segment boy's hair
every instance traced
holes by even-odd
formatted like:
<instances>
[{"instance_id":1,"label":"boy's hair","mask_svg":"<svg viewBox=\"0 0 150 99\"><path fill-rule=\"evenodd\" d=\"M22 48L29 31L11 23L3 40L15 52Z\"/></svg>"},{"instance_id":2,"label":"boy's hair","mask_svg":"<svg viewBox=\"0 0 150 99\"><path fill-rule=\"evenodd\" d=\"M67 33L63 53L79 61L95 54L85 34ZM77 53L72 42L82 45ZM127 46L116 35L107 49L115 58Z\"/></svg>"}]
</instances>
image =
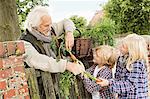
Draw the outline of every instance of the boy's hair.
<instances>
[{"instance_id":1,"label":"boy's hair","mask_svg":"<svg viewBox=\"0 0 150 99\"><path fill-rule=\"evenodd\" d=\"M107 65L111 68L113 68L113 66L114 66L117 59L116 49L110 46L106 45L103 45L93 48L93 55L95 53L97 58L98 57L99 57L101 62L102 62L103 65Z\"/></svg>"},{"instance_id":2,"label":"boy's hair","mask_svg":"<svg viewBox=\"0 0 150 99\"><path fill-rule=\"evenodd\" d=\"M131 71L132 69L131 64L135 62L137 60L144 60L146 64L147 67L148 65L148 57L147 46L146 42L143 37L136 34L130 34L124 38L121 42L120 44L122 45L126 45L128 50L129 56L127 61L127 65L126 68Z\"/></svg>"}]
</instances>

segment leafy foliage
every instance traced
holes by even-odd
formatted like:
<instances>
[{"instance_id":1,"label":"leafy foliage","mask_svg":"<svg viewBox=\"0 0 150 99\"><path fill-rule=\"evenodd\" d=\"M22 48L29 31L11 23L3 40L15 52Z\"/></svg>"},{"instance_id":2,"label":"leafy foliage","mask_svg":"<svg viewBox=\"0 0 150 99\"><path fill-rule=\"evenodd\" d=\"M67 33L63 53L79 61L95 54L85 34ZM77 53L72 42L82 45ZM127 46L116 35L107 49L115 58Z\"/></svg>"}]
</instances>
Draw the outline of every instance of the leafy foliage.
<instances>
[{"instance_id":1,"label":"leafy foliage","mask_svg":"<svg viewBox=\"0 0 150 99\"><path fill-rule=\"evenodd\" d=\"M84 17L80 17L76 15L73 16L69 18L74 22L76 28L78 28L81 32L81 33L85 32L87 27L87 21ZM74 36L77 37L81 34L78 33L80 32L74 31ZM82 36L84 36L82 34L80 35Z\"/></svg>"},{"instance_id":2,"label":"leafy foliage","mask_svg":"<svg viewBox=\"0 0 150 99\"><path fill-rule=\"evenodd\" d=\"M85 28L87 24L87 20L83 17L79 17L76 15L75 15L70 18L74 23L77 29L78 28Z\"/></svg>"},{"instance_id":3,"label":"leafy foliage","mask_svg":"<svg viewBox=\"0 0 150 99\"><path fill-rule=\"evenodd\" d=\"M89 34L90 37L93 38L93 39L95 43L95 45L100 45L104 44L113 45L114 43L114 39L113 38L114 34L118 33L117 32L117 25L116 27L115 22L108 18L103 18L99 23L88 32L86 33Z\"/></svg>"},{"instance_id":4,"label":"leafy foliage","mask_svg":"<svg viewBox=\"0 0 150 99\"><path fill-rule=\"evenodd\" d=\"M67 52L65 47L65 43L64 34L63 34L58 37L54 35L52 35L52 40L50 44L50 47L53 51L57 57L56 58L57 62L58 61L61 59L65 59L69 61L73 61L69 58L71 57L67 57ZM59 84L60 90L61 95L67 99L68 99L68 98L70 94L70 89L72 84L73 86L74 82L74 76L71 72L67 71L66 71L60 74Z\"/></svg>"},{"instance_id":5,"label":"leafy foliage","mask_svg":"<svg viewBox=\"0 0 150 99\"><path fill-rule=\"evenodd\" d=\"M109 18L104 18L95 25L97 26L92 27L88 27L86 24L86 19L85 19L82 17L74 16L70 18L75 24L75 25L81 32L81 37L84 38L92 38L92 39L94 42L95 46L103 44L106 44L113 45L114 41L113 37L115 33L116 34L118 31L118 26L114 24L116 23ZM79 34L76 30L75 32L75 36L79 36Z\"/></svg>"},{"instance_id":6,"label":"leafy foliage","mask_svg":"<svg viewBox=\"0 0 150 99\"><path fill-rule=\"evenodd\" d=\"M106 15L110 18L115 21L115 22L119 27L119 33L133 32L139 34L149 34L150 32L150 0L110 0L106 6L104 8L106 12Z\"/></svg>"},{"instance_id":7,"label":"leafy foliage","mask_svg":"<svg viewBox=\"0 0 150 99\"><path fill-rule=\"evenodd\" d=\"M69 92L72 84L74 84L74 76L71 72L67 71L65 71L65 72L61 74L59 83L60 87L60 91L61 95L66 97L67 98L70 94L70 92Z\"/></svg>"}]
</instances>

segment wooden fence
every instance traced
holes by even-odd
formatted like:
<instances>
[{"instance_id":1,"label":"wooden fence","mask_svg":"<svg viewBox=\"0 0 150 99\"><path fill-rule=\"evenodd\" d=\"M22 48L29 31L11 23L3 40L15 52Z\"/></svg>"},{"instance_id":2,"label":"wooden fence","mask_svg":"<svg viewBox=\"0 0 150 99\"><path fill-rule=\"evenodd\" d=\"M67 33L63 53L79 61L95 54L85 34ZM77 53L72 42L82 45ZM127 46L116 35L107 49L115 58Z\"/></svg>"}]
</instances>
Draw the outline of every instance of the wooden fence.
<instances>
[{"instance_id":1,"label":"wooden fence","mask_svg":"<svg viewBox=\"0 0 150 99\"><path fill-rule=\"evenodd\" d=\"M28 81L29 91L29 92L31 99L66 99L66 98L61 96L60 94L59 85L59 81L60 73L55 73L55 74L53 73L45 72L38 70L33 69L35 68L26 68L26 77ZM83 83L81 82L83 81L77 78L77 84L78 88L79 96L77 96L75 91L75 87L73 84L72 87L70 89L70 94L69 99L91 99L91 97L90 93L88 93L84 87ZM85 65L87 69L91 64L92 66L92 57L90 56L88 57L81 58L82 61Z\"/></svg>"}]
</instances>

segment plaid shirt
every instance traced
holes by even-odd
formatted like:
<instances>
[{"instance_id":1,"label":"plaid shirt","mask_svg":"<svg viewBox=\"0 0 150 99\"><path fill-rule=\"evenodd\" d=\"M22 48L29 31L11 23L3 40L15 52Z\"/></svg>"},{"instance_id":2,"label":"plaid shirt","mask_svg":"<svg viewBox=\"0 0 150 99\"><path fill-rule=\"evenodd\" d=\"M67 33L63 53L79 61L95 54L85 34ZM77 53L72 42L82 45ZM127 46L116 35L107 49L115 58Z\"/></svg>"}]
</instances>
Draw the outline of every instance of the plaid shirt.
<instances>
[{"instance_id":1,"label":"plaid shirt","mask_svg":"<svg viewBox=\"0 0 150 99\"><path fill-rule=\"evenodd\" d=\"M98 84L96 84L96 82L91 80L87 78L85 78L82 76L81 75L81 79L83 79L83 82L85 87L88 92L92 93L96 91L98 92L99 91L100 92L100 96L101 98L99 99L114 99L113 96L113 95L110 91L108 87L102 87ZM99 77L107 79L111 79L112 77L112 72L110 68L109 70L109 68L105 66L105 67L100 70L97 75L97 77ZM92 76L95 69L95 66L93 66L91 67L85 71L89 72Z\"/></svg>"},{"instance_id":2,"label":"plaid shirt","mask_svg":"<svg viewBox=\"0 0 150 99\"><path fill-rule=\"evenodd\" d=\"M148 83L147 70L145 64L143 60L138 60L136 61L132 64L131 65L133 69L130 71L129 72L126 68L126 63L127 57L122 56L120 57L119 58L117 64L116 72L115 77L117 79L111 79L109 80L110 84L110 91L113 92L118 93L118 98L121 99L148 99Z\"/></svg>"}]
</instances>

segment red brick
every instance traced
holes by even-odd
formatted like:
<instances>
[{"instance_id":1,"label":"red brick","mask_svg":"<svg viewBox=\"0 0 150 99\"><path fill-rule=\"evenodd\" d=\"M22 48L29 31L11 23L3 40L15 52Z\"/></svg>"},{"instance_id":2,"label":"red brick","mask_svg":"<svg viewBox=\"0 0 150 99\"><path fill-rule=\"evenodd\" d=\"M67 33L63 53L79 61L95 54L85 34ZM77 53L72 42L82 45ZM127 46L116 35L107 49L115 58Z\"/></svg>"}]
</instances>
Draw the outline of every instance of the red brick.
<instances>
[{"instance_id":1,"label":"red brick","mask_svg":"<svg viewBox=\"0 0 150 99\"><path fill-rule=\"evenodd\" d=\"M18 66L14 68L14 71L20 72L24 73L24 67L22 66Z\"/></svg>"},{"instance_id":2,"label":"red brick","mask_svg":"<svg viewBox=\"0 0 150 99\"><path fill-rule=\"evenodd\" d=\"M3 68L7 68L13 66L14 64L14 62L8 58L4 58L6 59L3 59Z\"/></svg>"},{"instance_id":3,"label":"red brick","mask_svg":"<svg viewBox=\"0 0 150 99\"><path fill-rule=\"evenodd\" d=\"M24 43L22 42L18 42L17 45L17 50L19 53L20 54L24 54L25 52Z\"/></svg>"},{"instance_id":4,"label":"red brick","mask_svg":"<svg viewBox=\"0 0 150 99\"><path fill-rule=\"evenodd\" d=\"M11 69L1 70L0 73L0 80L1 78L4 79L12 75L12 69L10 68Z\"/></svg>"},{"instance_id":5,"label":"red brick","mask_svg":"<svg viewBox=\"0 0 150 99\"><path fill-rule=\"evenodd\" d=\"M26 85L22 87L18 90L19 92L19 94L24 94L29 92L28 89L28 85Z\"/></svg>"},{"instance_id":6,"label":"red brick","mask_svg":"<svg viewBox=\"0 0 150 99\"><path fill-rule=\"evenodd\" d=\"M7 42L7 52L8 50L7 54L9 55L11 55L15 54L16 49L15 42L9 41L11 42Z\"/></svg>"},{"instance_id":7,"label":"red brick","mask_svg":"<svg viewBox=\"0 0 150 99\"><path fill-rule=\"evenodd\" d=\"M30 96L28 95L24 97L26 98L24 99L30 99Z\"/></svg>"},{"instance_id":8,"label":"red brick","mask_svg":"<svg viewBox=\"0 0 150 99\"><path fill-rule=\"evenodd\" d=\"M6 81L2 81L1 83L0 81L0 90L5 90L6 88Z\"/></svg>"},{"instance_id":9,"label":"red brick","mask_svg":"<svg viewBox=\"0 0 150 99\"><path fill-rule=\"evenodd\" d=\"M16 95L16 90L14 89L12 89L6 92L4 92L4 99L9 99Z\"/></svg>"},{"instance_id":10,"label":"red brick","mask_svg":"<svg viewBox=\"0 0 150 99\"><path fill-rule=\"evenodd\" d=\"M4 43L0 42L0 57L3 57L5 53L5 48L4 50L3 44Z\"/></svg>"},{"instance_id":11,"label":"red brick","mask_svg":"<svg viewBox=\"0 0 150 99\"><path fill-rule=\"evenodd\" d=\"M3 68L3 62L1 58L0 61L0 69Z\"/></svg>"},{"instance_id":12,"label":"red brick","mask_svg":"<svg viewBox=\"0 0 150 99\"><path fill-rule=\"evenodd\" d=\"M23 56L17 56L14 62L15 64L15 66L19 66L24 65L24 61L22 60L24 60Z\"/></svg>"},{"instance_id":13,"label":"red brick","mask_svg":"<svg viewBox=\"0 0 150 99\"><path fill-rule=\"evenodd\" d=\"M9 66L19 66L24 65L23 58L23 56L12 56L6 59L4 59L3 63L3 67L7 68Z\"/></svg>"}]
</instances>

